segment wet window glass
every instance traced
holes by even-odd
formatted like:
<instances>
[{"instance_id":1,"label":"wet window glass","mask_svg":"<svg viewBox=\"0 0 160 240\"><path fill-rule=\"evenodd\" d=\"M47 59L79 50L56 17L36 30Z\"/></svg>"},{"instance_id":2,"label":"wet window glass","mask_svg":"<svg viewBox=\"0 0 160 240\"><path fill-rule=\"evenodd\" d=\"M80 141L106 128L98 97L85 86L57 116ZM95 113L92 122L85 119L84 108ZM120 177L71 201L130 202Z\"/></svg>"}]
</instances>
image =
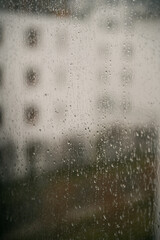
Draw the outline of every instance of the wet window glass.
<instances>
[{"instance_id":1,"label":"wet window glass","mask_svg":"<svg viewBox=\"0 0 160 240\"><path fill-rule=\"evenodd\" d=\"M159 162L160 150L159 142L160 130L160 24L160 1L156 0L56 0L52 1L40 0L35 1L7 0L0 0L0 196L0 239L5 240L146 240L160 240L160 166Z\"/></svg>"}]
</instances>

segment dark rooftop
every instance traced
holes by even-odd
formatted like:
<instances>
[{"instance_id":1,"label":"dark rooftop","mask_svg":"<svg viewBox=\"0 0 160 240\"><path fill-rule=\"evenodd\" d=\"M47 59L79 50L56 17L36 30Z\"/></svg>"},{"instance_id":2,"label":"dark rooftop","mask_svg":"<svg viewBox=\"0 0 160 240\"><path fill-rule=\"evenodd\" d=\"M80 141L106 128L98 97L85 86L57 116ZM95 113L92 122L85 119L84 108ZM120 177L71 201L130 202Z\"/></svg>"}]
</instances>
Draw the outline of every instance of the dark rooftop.
<instances>
[{"instance_id":1,"label":"dark rooftop","mask_svg":"<svg viewBox=\"0 0 160 240\"><path fill-rule=\"evenodd\" d=\"M47 14L60 16L75 15L79 16L86 15L94 8L95 4L95 3L100 4L111 5L111 4L115 5L122 1L118 0L86 0L84 5L85 6L81 7L81 0L76 1L77 7L72 7L75 3L75 1L71 0L0 0L0 10L2 11L19 12L27 13L42 14ZM146 10L146 15L149 16L155 17L160 16L160 0L126 0L129 5L130 5L132 9L136 8L137 5L140 4L144 6Z\"/></svg>"}]
</instances>

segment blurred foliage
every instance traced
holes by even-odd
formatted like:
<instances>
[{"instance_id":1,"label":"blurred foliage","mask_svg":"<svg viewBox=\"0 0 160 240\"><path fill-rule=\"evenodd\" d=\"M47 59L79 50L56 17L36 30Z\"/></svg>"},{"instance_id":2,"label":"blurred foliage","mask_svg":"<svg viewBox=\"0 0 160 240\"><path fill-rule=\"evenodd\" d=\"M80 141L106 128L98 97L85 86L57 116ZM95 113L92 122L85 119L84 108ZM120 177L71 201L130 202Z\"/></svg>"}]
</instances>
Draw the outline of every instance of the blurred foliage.
<instances>
[{"instance_id":1,"label":"blurred foliage","mask_svg":"<svg viewBox=\"0 0 160 240\"><path fill-rule=\"evenodd\" d=\"M117 126L113 126L96 139L94 150L95 156L92 163L87 162L83 144L78 142L74 137L62 143L62 154L65 162L50 171L37 175L33 163L35 156L33 158L32 150L36 153L37 149L31 146L28 150L28 157L30 156L34 170L24 179L12 181L7 183L1 182L1 199L0 203L1 219L1 239L69 239L97 239L101 240L104 239L134 239L145 240L154 239L154 224L155 210L154 208L156 156L157 137L156 130L151 127L146 128L126 129ZM125 148L126 138L128 143L132 143L129 148ZM114 152L108 150L108 144L113 146ZM39 148L40 144L34 144ZM133 141L129 141L130 137ZM123 151L119 149L123 147ZM108 156L107 151L110 151Z\"/></svg>"}]
</instances>

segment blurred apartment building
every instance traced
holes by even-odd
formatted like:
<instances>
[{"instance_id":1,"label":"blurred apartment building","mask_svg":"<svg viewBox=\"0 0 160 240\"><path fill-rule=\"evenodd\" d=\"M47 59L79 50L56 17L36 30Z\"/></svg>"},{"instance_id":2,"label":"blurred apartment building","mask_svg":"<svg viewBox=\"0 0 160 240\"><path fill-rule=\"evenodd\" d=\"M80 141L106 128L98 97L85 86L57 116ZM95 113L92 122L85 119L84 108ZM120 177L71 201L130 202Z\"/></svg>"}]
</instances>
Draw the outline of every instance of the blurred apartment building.
<instances>
[{"instance_id":1,"label":"blurred apartment building","mask_svg":"<svg viewBox=\"0 0 160 240\"><path fill-rule=\"evenodd\" d=\"M37 171L48 170L51 166L46 160L45 154L52 156L47 146L55 146L55 155L59 150L60 143L71 136L76 136L78 142L83 138L84 145L88 146L99 132L109 125L116 124L124 125L128 127L135 126L145 126L154 124L158 121L160 84L159 80L160 72L159 63L160 47L159 42L160 28L159 19L145 15L146 9L144 5L140 4L133 8L130 4L103 4L95 3L93 8L89 12L89 5L77 5L87 10L89 14L85 17L71 5L78 14L74 16L69 10L65 11L57 10L57 14L37 14L22 12L10 12L5 9L0 13L0 134L2 167L1 176L5 178L5 168L7 178L15 176L23 176L28 172L27 153L33 153L34 143L39 144L40 153L34 153L38 156ZM46 145L47 152L42 150Z\"/></svg>"}]
</instances>

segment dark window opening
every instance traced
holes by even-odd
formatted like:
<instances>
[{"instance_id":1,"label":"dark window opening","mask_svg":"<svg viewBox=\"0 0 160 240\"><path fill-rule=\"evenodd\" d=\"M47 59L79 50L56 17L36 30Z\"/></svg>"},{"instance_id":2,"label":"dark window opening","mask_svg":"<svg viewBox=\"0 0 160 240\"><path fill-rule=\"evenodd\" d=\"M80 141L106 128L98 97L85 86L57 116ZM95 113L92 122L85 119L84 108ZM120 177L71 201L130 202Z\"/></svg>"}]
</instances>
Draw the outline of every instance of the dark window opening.
<instances>
[{"instance_id":1,"label":"dark window opening","mask_svg":"<svg viewBox=\"0 0 160 240\"><path fill-rule=\"evenodd\" d=\"M25 152L26 156L27 163L28 167L28 173L32 180L33 180L32 177L33 179L36 175L37 169L37 165L40 159L42 152L42 146L41 142L37 141L31 141L27 144Z\"/></svg>"},{"instance_id":2,"label":"dark window opening","mask_svg":"<svg viewBox=\"0 0 160 240\"><path fill-rule=\"evenodd\" d=\"M100 27L106 30L111 31L116 31L114 30L118 29L118 23L116 19L109 18L104 21L103 19L99 25Z\"/></svg>"},{"instance_id":3,"label":"dark window opening","mask_svg":"<svg viewBox=\"0 0 160 240\"><path fill-rule=\"evenodd\" d=\"M38 74L36 70L32 68L31 68L27 70L26 75L26 81L28 86L33 86L37 84L38 82Z\"/></svg>"},{"instance_id":4,"label":"dark window opening","mask_svg":"<svg viewBox=\"0 0 160 240\"><path fill-rule=\"evenodd\" d=\"M30 47L36 47L38 44L39 38L39 34L37 30L33 28L31 28L27 30L25 35L26 45Z\"/></svg>"},{"instance_id":5,"label":"dark window opening","mask_svg":"<svg viewBox=\"0 0 160 240\"><path fill-rule=\"evenodd\" d=\"M35 107L27 107L25 110L25 120L28 124L35 125L38 120L38 117L39 113L37 108Z\"/></svg>"},{"instance_id":6,"label":"dark window opening","mask_svg":"<svg viewBox=\"0 0 160 240\"><path fill-rule=\"evenodd\" d=\"M1 65L0 67L0 88L2 86L3 80L3 71Z\"/></svg>"},{"instance_id":7,"label":"dark window opening","mask_svg":"<svg viewBox=\"0 0 160 240\"><path fill-rule=\"evenodd\" d=\"M0 128L3 124L3 117L2 108L0 106Z\"/></svg>"},{"instance_id":8,"label":"dark window opening","mask_svg":"<svg viewBox=\"0 0 160 240\"><path fill-rule=\"evenodd\" d=\"M123 56L129 58L133 56L133 48L132 44L128 42L129 43L124 43L123 46L123 50L122 48L123 54Z\"/></svg>"},{"instance_id":9,"label":"dark window opening","mask_svg":"<svg viewBox=\"0 0 160 240\"><path fill-rule=\"evenodd\" d=\"M2 44L3 40L3 28L1 24L0 25L0 46Z\"/></svg>"},{"instance_id":10,"label":"dark window opening","mask_svg":"<svg viewBox=\"0 0 160 240\"><path fill-rule=\"evenodd\" d=\"M107 113L107 112L111 114L113 111L115 106L115 102L114 102L113 98L112 98L109 96L106 95L102 97L98 100L98 107L99 111L103 113Z\"/></svg>"},{"instance_id":11,"label":"dark window opening","mask_svg":"<svg viewBox=\"0 0 160 240\"><path fill-rule=\"evenodd\" d=\"M129 113L131 110L132 109L131 102L130 100L124 97L122 100L122 103L121 104L123 113Z\"/></svg>"},{"instance_id":12,"label":"dark window opening","mask_svg":"<svg viewBox=\"0 0 160 240\"><path fill-rule=\"evenodd\" d=\"M126 70L124 71L123 71L121 75L122 85L125 86L126 86L132 82L133 77L132 72L128 70L129 71Z\"/></svg>"},{"instance_id":13,"label":"dark window opening","mask_svg":"<svg viewBox=\"0 0 160 240\"><path fill-rule=\"evenodd\" d=\"M14 176L14 167L16 159L16 147L13 141L11 140L9 141L8 141L4 144L1 143L0 146L0 181L5 182L7 182L12 181L12 180Z\"/></svg>"}]
</instances>

